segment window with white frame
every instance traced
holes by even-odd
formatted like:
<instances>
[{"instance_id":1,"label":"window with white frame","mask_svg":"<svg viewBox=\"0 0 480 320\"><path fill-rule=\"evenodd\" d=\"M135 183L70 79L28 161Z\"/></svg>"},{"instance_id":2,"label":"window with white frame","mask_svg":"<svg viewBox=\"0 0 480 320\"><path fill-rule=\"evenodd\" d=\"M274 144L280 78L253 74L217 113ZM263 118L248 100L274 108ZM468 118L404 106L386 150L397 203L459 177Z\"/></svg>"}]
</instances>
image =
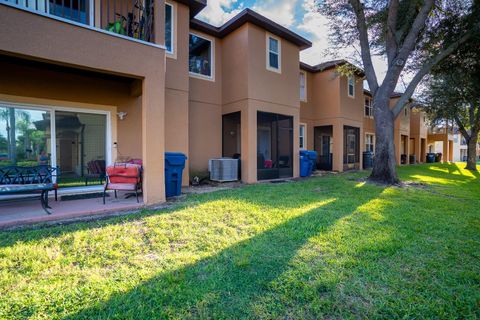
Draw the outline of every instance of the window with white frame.
<instances>
[{"instance_id":1,"label":"window with white frame","mask_svg":"<svg viewBox=\"0 0 480 320\"><path fill-rule=\"evenodd\" d=\"M370 152L374 153L375 147L375 136L372 134L368 134L368 132L365 136L365 150Z\"/></svg>"},{"instance_id":2,"label":"window with white frame","mask_svg":"<svg viewBox=\"0 0 480 320\"><path fill-rule=\"evenodd\" d=\"M300 100L302 101L306 101L307 99L307 90L306 83L307 79L306 74L305 72L300 72L299 76L300 86Z\"/></svg>"},{"instance_id":3,"label":"window with white frame","mask_svg":"<svg viewBox=\"0 0 480 320\"><path fill-rule=\"evenodd\" d=\"M281 71L281 44L280 39L276 38L271 35L267 35L267 69L272 71L279 72Z\"/></svg>"},{"instance_id":4,"label":"window with white frame","mask_svg":"<svg viewBox=\"0 0 480 320\"><path fill-rule=\"evenodd\" d=\"M348 76L348 96L354 98L355 96L355 77L353 75L349 75L351 76Z\"/></svg>"},{"instance_id":5,"label":"window with white frame","mask_svg":"<svg viewBox=\"0 0 480 320\"><path fill-rule=\"evenodd\" d=\"M299 127L299 145L300 149L306 149L306 124L300 124Z\"/></svg>"},{"instance_id":6,"label":"window with white frame","mask_svg":"<svg viewBox=\"0 0 480 320\"><path fill-rule=\"evenodd\" d=\"M165 3L165 43L166 51L169 55L174 53L174 31L175 33L174 26L174 6L168 3Z\"/></svg>"},{"instance_id":7,"label":"window with white frame","mask_svg":"<svg viewBox=\"0 0 480 320\"><path fill-rule=\"evenodd\" d=\"M205 38L195 34L190 33L189 40L189 70L190 74L210 79L214 78L213 77L213 44L211 40Z\"/></svg>"},{"instance_id":8,"label":"window with white frame","mask_svg":"<svg viewBox=\"0 0 480 320\"><path fill-rule=\"evenodd\" d=\"M373 110L372 99L368 97L365 97L365 117L368 117L373 118Z\"/></svg>"}]
</instances>

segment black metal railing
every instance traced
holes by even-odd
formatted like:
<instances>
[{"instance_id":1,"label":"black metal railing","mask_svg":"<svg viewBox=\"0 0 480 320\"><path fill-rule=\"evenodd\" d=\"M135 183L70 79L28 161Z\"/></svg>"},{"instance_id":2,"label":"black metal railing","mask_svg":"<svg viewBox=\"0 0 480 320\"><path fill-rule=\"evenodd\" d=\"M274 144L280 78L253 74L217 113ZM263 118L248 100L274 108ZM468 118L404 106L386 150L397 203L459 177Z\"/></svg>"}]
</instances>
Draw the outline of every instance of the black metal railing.
<instances>
[{"instance_id":1,"label":"black metal railing","mask_svg":"<svg viewBox=\"0 0 480 320\"><path fill-rule=\"evenodd\" d=\"M63 18L69 20L99 28L121 35L149 42L153 42L153 21L154 11L153 0L103 0L95 3L93 0L0 0L0 2L12 4L31 10Z\"/></svg>"},{"instance_id":2,"label":"black metal railing","mask_svg":"<svg viewBox=\"0 0 480 320\"><path fill-rule=\"evenodd\" d=\"M100 10L101 14L101 24L102 28L108 31L133 38L150 42L153 42L153 0L129 0L123 1L107 0L101 2L101 6Z\"/></svg>"}]
</instances>

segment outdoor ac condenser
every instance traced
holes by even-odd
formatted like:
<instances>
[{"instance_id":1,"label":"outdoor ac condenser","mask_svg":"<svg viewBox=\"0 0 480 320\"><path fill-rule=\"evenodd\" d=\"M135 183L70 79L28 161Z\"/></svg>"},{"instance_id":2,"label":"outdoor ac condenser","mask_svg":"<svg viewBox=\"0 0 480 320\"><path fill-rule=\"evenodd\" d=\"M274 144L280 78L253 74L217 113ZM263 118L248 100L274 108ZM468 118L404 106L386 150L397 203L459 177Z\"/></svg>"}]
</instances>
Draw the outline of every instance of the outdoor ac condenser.
<instances>
[{"instance_id":1,"label":"outdoor ac condenser","mask_svg":"<svg viewBox=\"0 0 480 320\"><path fill-rule=\"evenodd\" d=\"M239 160L230 158L220 158L218 159L210 159L209 162L210 180L220 182L238 181L238 170Z\"/></svg>"}]
</instances>

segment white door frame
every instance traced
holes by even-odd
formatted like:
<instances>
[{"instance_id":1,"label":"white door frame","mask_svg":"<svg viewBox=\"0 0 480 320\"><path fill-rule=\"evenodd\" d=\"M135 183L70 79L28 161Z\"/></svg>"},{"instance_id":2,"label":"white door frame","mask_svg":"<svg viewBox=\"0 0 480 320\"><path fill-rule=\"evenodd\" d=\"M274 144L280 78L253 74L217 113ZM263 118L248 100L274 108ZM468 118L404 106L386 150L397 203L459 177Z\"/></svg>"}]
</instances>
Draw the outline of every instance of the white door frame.
<instances>
[{"instance_id":1,"label":"white door frame","mask_svg":"<svg viewBox=\"0 0 480 320\"><path fill-rule=\"evenodd\" d=\"M111 111L85 108L77 108L60 106L50 105L45 105L25 103L8 102L0 100L0 106L9 107L17 109L25 109L29 110L46 111L50 112L50 123L51 145L51 163L52 167L57 167L56 142L56 135L55 112L58 111L72 112L90 114L106 115L106 130L105 134L106 142L105 149L106 165L110 165L112 162L112 136Z\"/></svg>"}]
</instances>

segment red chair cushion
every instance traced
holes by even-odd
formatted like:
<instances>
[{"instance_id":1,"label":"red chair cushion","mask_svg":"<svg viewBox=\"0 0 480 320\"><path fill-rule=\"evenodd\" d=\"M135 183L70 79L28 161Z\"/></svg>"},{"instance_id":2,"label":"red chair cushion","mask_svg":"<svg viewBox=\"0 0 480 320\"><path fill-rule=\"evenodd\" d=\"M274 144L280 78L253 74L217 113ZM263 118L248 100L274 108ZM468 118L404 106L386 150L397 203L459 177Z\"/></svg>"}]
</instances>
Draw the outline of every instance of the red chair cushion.
<instances>
[{"instance_id":1,"label":"red chair cushion","mask_svg":"<svg viewBox=\"0 0 480 320\"><path fill-rule=\"evenodd\" d=\"M137 165L131 164L126 164L124 165L108 166L106 170L107 174L109 178L109 184L130 184L137 185L140 181L140 177L141 167Z\"/></svg>"}]
</instances>

